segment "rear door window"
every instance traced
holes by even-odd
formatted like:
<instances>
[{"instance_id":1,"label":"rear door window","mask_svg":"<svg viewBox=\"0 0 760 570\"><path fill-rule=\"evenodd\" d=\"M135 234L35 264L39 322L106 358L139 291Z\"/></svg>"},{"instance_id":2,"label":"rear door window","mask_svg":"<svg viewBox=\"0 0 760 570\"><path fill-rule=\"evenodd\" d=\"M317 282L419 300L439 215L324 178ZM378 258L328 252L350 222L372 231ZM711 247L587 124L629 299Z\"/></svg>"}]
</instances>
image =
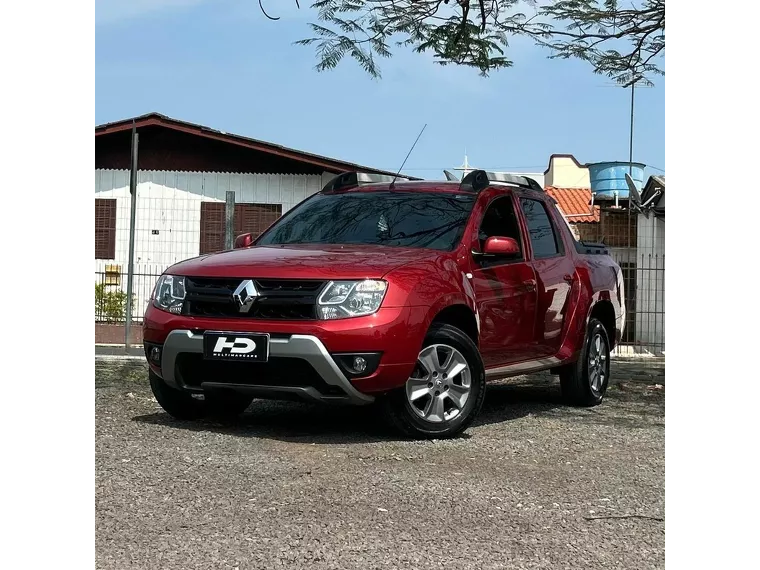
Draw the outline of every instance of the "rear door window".
<instances>
[{"instance_id":1,"label":"rear door window","mask_svg":"<svg viewBox=\"0 0 760 570\"><path fill-rule=\"evenodd\" d=\"M534 258L538 259L552 257L564 253L564 248L543 202L536 200L521 197L520 201L521 207L526 219L533 251Z\"/></svg>"}]
</instances>

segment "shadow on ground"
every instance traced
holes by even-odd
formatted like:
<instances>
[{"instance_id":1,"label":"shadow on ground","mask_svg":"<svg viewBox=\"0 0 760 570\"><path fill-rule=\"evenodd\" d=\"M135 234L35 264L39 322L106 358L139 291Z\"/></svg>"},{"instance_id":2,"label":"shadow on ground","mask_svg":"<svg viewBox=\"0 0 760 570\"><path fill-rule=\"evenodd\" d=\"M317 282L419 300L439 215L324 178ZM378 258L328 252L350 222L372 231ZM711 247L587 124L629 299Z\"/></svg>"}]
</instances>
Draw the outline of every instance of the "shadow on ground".
<instances>
[{"instance_id":1,"label":"shadow on ground","mask_svg":"<svg viewBox=\"0 0 760 570\"><path fill-rule=\"evenodd\" d=\"M474 423L474 427L505 423L529 416L546 416L574 422L635 428L664 424L664 367L635 374L622 375L620 382L610 387L604 404L593 408L572 408L563 403L557 378L544 373L510 380L503 383L490 384L482 410ZM209 431L242 437L258 437L286 441L322 444L349 443L364 443L402 439L384 422L381 406L355 407L331 407L302 403L255 400L245 414L233 421L225 422L210 420L187 422L176 420L162 411L133 417L134 421L193 431ZM472 437L467 432L459 438Z\"/></svg>"}]
</instances>

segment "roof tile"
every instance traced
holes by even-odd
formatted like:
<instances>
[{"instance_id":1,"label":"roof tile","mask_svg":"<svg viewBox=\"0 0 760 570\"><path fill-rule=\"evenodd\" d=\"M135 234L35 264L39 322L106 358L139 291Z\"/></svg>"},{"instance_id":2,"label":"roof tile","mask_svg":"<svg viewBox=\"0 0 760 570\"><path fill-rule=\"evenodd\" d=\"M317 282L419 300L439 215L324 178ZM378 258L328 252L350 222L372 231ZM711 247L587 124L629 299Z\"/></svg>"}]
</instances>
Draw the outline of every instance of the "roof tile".
<instances>
[{"instance_id":1,"label":"roof tile","mask_svg":"<svg viewBox=\"0 0 760 570\"><path fill-rule=\"evenodd\" d=\"M593 213L590 212L591 192L590 188L560 188L549 186L545 188L546 193L555 199L560 209L568 219L569 223L591 223L600 221L600 211L599 206L593 206Z\"/></svg>"}]
</instances>

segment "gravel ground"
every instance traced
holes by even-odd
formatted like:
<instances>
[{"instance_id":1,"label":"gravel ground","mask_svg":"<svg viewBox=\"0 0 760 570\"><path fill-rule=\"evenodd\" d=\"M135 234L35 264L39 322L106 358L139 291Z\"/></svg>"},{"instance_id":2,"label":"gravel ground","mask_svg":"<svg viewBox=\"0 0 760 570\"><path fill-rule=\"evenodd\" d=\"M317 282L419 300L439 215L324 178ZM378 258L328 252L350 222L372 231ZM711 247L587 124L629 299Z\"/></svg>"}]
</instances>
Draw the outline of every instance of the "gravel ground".
<instances>
[{"instance_id":1,"label":"gravel ground","mask_svg":"<svg viewBox=\"0 0 760 570\"><path fill-rule=\"evenodd\" d=\"M400 441L370 409L332 408L293 403L256 401L237 424L177 422L161 411L150 392L142 362L96 362L96 559L98 568L194 569L351 568L454 568L471 569L524 568L664 568L664 364L646 365L614 361L613 377L621 383L610 388L604 404L589 410L561 406L557 379L545 374L518 378L489 388L481 416L462 438L441 442Z\"/></svg>"}]
</instances>

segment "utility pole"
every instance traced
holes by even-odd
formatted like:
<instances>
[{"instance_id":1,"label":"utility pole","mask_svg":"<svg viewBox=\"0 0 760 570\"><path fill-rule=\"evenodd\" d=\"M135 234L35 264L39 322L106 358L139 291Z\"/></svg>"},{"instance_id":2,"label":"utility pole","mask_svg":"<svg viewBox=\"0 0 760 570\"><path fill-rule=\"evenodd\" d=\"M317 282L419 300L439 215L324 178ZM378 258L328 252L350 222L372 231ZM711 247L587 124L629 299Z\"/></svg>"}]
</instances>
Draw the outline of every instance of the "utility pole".
<instances>
[{"instance_id":1,"label":"utility pole","mask_svg":"<svg viewBox=\"0 0 760 570\"><path fill-rule=\"evenodd\" d=\"M134 267L135 225L136 215L138 160L138 144L139 136L137 132L135 123L133 122L132 132L131 149L130 189L131 201L129 236L128 276L127 285L126 313L125 332L125 352L129 353L132 315L132 310Z\"/></svg>"}]
</instances>

